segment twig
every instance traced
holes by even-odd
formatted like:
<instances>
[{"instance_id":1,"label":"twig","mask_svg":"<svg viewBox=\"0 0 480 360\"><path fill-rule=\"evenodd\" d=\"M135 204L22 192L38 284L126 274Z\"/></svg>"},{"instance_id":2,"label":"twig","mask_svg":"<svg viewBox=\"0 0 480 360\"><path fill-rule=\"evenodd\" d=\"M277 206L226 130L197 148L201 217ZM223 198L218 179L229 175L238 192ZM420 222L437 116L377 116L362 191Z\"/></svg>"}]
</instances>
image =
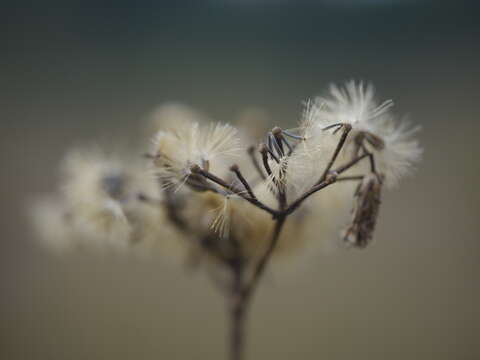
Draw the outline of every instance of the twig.
<instances>
[{"instance_id":1,"label":"twig","mask_svg":"<svg viewBox=\"0 0 480 360\"><path fill-rule=\"evenodd\" d=\"M239 360L243 359L244 349L245 330L246 312L246 302L242 293L243 285L243 276L244 270L242 265L232 266L232 274L233 278L232 281L230 305L230 360Z\"/></svg>"},{"instance_id":2,"label":"twig","mask_svg":"<svg viewBox=\"0 0 480 360\"><path fill-rule=\"evenodd\" d=\"M376 168L375 160L373 154L368 151L364 145L362 145L362 148L364 152L369 158L370 164L370 168L372 173L377 173Z\"/></svg>"},{"instance_id":3,"label":"twig","mask_svg":"<svg viewBox=\"0 0 480 360\"><path fill-rule=\"evenodd\" d=\"M350 181L361 180L365 177L362 175L351 175L353 176L349 176L337 177L336 182L345 181Z\"/></svg>"},{"instance_id":4,"label":"twig","mask_svg":"<svg viewBox=\"0 0 480 360\"><path fill-rule=\"evenodd\" d=\"M374 165L373 154L369 153L365 153L355 158L346 164L335 170L331 171L324 181L320 183L315 185L310 189L303 194L278 216L287 215L292 213L310 196L335 182L339 181L348 180L359 180L363 178L363 176L348 177L340 178L337 176L346 171L355 165L361 160L369 156L370 160Z\"/></svg>"},{"instance_id":5,"label":"twig","mask_svg":"<svg viewBox=\"0 0 480 360\"><path fill-rule=\"evenodd\" d=\"M344 130L335 150L331 158L320 179L317 183L320 183L324 181L338 156L341 150L344 145L348 135L352 128L353 127L349 124L344 124L340 126L344 128Z\"/></svg>"},{"instance_id":6,"label":"twig","mask_svg":"<svg viewBox=\"0 0 480 360\"><path fill-rule=\"evenodd\" d=\"M336 182L336 176L333 175L326 178L322 183L314 185L311 189L307 191L298 198L286 208L282 214L282 216L287 216L294 212L306 199L315 193Z\"/></svg>"},{"instance_id":7,"label":"twig","mask_svg":"<svg viewBox=\"0 0 480 360\"><path fill-rule=\"evenodd\" d=\"M265 211L269 213L275 217L279 212L275 210L262 203L262 202L255 198L251 198L250 196L246 196L244 192L233 185L229 185L223 180L209 172L200 168L198 165L192 165L190 169L192 172L201 175L215 183L226 189L232 193L237 195L241 197L252 204Z\"/></svg>"},{"instance_id":8,"label":"twig","mask_svg":"<svg viewBox=\"0 0 480 360\"><path fill-rule=\"evenodd\" d=\"M282 216L276 219L274 228L272 236L267 249L263 256L261 258L256 266L251 279L248 283L243 290L243 296L246 300L244 301L249 301L259 281L265 270L267 264L278 242L279 237L284 224L286 219L286 215L282 215Z\"/></svg>"},{"instance_id":9,"label":"twig","mask_svg":"<svg viewBox=\"0 0 480 360\"><path fill-rule=\"evenodd\" d=\"M259 148L259 151L262 156L262 158L263 164L268 176L271 176L272 174L270 167L268 163L268 148L265 144L261 144Z\"/></svg>"},{"instance_id":10,"label":"twig","mask_svg":"<svg viewBox=\"0 0 480 360\"><path fill-rule=\"evenodd\" d=\"M256 150L255 146L250 146L247 151L255 168L258 173L263 180L266 180L266 177L261 168L257 158L255 155Z\"/></svg>"},{"instance_id":11,"label":"twig","mask_svg":"<svg viewBox=\"0 0 480 360\"><path fill-rule=\"evenodd\" d=\"M371 156L371 154L365 153L353 159L347 163L341 166L333 171L332 172L339 174L343 173L344 172L349 169L355 165L361 160L367 157Z\"/></svg>"},{"instance_id":12,"label":"twig","mask_svg":"<svg viewBox=\"0 0 480 360\"><path fill-rule=\"evenodd\" d=\"M235 164L230 167L230 169L233 173L234 172L237 177L244 187L247 192L252 199L257 199L252 190L249 184L242 174L240 170L238 165Z\"/></svg>"}]
</instances>

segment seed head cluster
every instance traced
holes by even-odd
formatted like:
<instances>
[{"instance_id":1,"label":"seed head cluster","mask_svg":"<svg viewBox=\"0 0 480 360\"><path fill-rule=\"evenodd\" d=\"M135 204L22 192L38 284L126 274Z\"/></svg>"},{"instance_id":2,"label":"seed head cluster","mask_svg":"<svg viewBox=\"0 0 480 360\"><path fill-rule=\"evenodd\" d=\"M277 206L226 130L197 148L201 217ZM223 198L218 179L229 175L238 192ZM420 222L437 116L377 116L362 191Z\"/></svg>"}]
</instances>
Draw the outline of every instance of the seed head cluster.
<instances>
[{"instance_id":1,"label":"seed head cluster","mask_svg":"<svg viewBox=\"0 0 480 360\"><path fill-rule=\"evenodd\" d=\"M116 249L149 253L156 247L161 251L176 242L190 260L200 260L229 268L238 267L254 269L273 256L290 253L307 243L323 239L342 238L347 245L362 248L371 242L379 212L383 187L395 186L419 161L422 151L414 137L418 129L398 120L392 111L393 101L377 101L373 86L352 81L343 86L332 85L327 94L307 101L301 120L289 130L275 127L260 139L250 137L254 130L208 121L188 108L177 105L167 105L156 111L152 123L156 133L151 134L152 141L145 155L108 154L97 149L77 149L69 152L62 165L60 192L40 198L34 203L33 220L44 243L57 250L70 250L79 248Z\"/></svg>"}]
</instances>

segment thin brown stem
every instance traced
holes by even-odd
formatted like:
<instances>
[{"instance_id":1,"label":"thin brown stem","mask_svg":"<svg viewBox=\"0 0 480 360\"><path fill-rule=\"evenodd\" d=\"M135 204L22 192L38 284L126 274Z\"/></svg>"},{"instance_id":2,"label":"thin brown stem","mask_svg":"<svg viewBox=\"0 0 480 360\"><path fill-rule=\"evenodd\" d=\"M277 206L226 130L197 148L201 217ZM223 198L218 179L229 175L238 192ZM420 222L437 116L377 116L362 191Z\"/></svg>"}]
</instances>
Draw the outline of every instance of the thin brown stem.
<instances>
[{"instance_id":1,"label":"thin brown stem","mask_svg":"<svg viewBox=\"0 0 480 360\"><path fill-rule=\"evenodd\" d=\"M376 173L376 166L375 159L372 153L368 152L364 145L363 147L364 153L369 157L370 167L372 173Z\"/></svg>"},{"instance_id":2,"label":"thin brown stem","mask_svg":"<svg viewBox=\"0 0 480 360\"><path fill-rule=\"evenodd\" d=\"M248 182L243 175L240 170L238 165L234 164L236 165L232 165L230 168L231 171L234 172L238 179L242 184L249 195L252 199L257 199L252 190Z\"/></svg>"},{"instance_id":3,"label":"thin brown stem","mask_svg":"<svg viewBox=\"0 0 480 360\"><path fill-rule=\"evenodd\" d=\"M363 176L357 176L338 178L338 175L346 171L355 165L361 160L367 157L371 159L373 158L373 155L369 153L366 153L362 155L355 158L346 164L332 171L331 170L331 175L327 177L324 181L315 185L303 194L296 200L287 207L279 216L286 216L292 213L309 197L315 193L332 184L338 181L349 180L359 180L363 178Z\"/></svg>"},{"instance_id":4,"label":"thin brown stem","mask_svg":"<svg viewBox=\"0 0 480 360\"><path fill-rule=\"evenodd\" d=\"M268 136L268 144L269 152L276 161L279 162L279 158L283 157L284 155L283 147L281 143L279 142L278 138L271 133ZM274 149L278 155L278 157L273 153Z\"/></svg>"},{"instance_id":5,"label":"thin brown stem","mask_svg":"<svg viewBox=\"0 0 480 360\"><path fill-rule=\"evenodd\" d=\"M198 165L193 165L191 168L191 172L201 175L232 193L237 195L241 197L255 206L269 213L273 216L277 216L278 212L264 204L256 198L252 198L248 196L241 190L232 184L230 185L220 178L209 172L200 168Z\"/></svg>"},{"instance_id":6,"label":"thin brown stem","mask_svg":"<svg viewBox=\"0 0 480 360\"><path fill-rule=\"evenodd\" d=\"M230 359L233 360L242 360L244 355L245 333L246 309L246 302L242 292L243 268L242 266L232 267L233 276L231 293L230 304Z\"/></svg>"},{"instance_id":7,"label":"thin brown stem","mask_svg":"<svg viewBox=\"0 0 480 360\"><path fill-rule=\"evenodd\" d=\"M246 314L253 294L262 276L275 249L287 217L284 213L286 205L286 198L279 200L279 204L280 210L274 215L281 214L275 218L275 223L272 235L266 250L254 268L251 278L247 284L242 285L242 273L239 274L234 267L235 278L234 282L231 315L232 326L231 335L231 360L242 360L244 349L244 331Z\"/></svg>"},{"instance_id":8,"label":"thin brown stem","mask_svg":"<svg viewBox=\"0 0 480 360\"><path fill-rule=\"evenodd\" d=\"M259 150L260 154L261 152L262 160L263 164L268 176L271 176L272 174L271 169L268 163L268 149L266 145L265 144L261 144Z\"/></svg>"},{"instance_id":9,"label":"thin brown stem","mask_svg":"<svg viewBox=\"0 0 480 360\"><path fill-rule=\"evenodd\" d=\"M272 129L272 133L276 140L283 154L282 156L286 156L284 155L290 156L293 152L293 148L285 138L283 135L283 131L280 127L276 127ZM288 148L288 152L286 155L283 146L284 145Z\"/></svg>"},{"instance_id":10,"label":"thin brown stem","mask_svg":"<svg viewBox=\"0 0 480 360\"><path fill-rule=\"evenodd\" d=\"M276 219L274 228L271 239L269 243L266 251L257 264L254 270L252 277L248 283L244 288L243 295L247 301L249 301L265 270L269 260L270 259L277 244L284 224L287 217L283 215Z\"/></svg>"},{"instance_id":11,"label":"thin brown stem","mask_svg":"<svg viewBox=\"0 0 480 360\"><path fill-rule=\"evenodd\" d=\"M281 212L282 211L286 208L287 204L287 189L285 181L285 177L288 163L284 160L282 161L285 161L280 164L280 168L278 174L278 178L273 178L273 181L276 186L278 192L278 196L277 196L279 204L279 208Z\"/></svg>"},{"instance_id":12,"label":"thin brown stem","mask_svg":"<svg viewBox=\"0 0 480 360\"><path fill-rule=\"evenodd\" d=\"M244 352L245 324L247 311L253 294L277 245L282 229L286 220L286 215L282 215L276 219L273 232L267 249L255 267L251 279L247 284L243 285L243 267L232 266L234 278L232 289L232 301L230 313L231 321L230 350L230 360L242 360ZM283 213L284 207L280 201L280 209Z\"/></svg>"},{"instance_id":13,"label":"thin brown stem","mask_svg":"<svg viewBox=\"0 0 480 360\"><path fill-rule=\"evenodd\" d=\"M342 126L344 130L335 150L331 158L320 179L317 183L319 184L325 180L328 174L339 154L344 145L348 135L352 128L350 124L344 124Z\"/></svg>"},{"instance_id":14,"label":"thin brown stem","mask_svg":"<svg viewBox=\"0 0 480 360\"><path fill-rule=\"evenodd\" d=\"M335 176L331 176L326 178L326 180L319 184L314 185L311 189L307 191L298 198L286 208L282 214L284 216L289 215L295 211L306 199L315 193L334 183L336 181L336 177Z\"/></svg>"},{"instance_id":15,"label":"thin brown stem","mask_svg":"<svg viewBox=\"0 0 480 360\"><path fill-rule=\"evenodd\" d=\"M256 150L255 146L252 146L248 148L248 154L250 157L253 165L256 170L260 176L263 180L266 180L266 177L261 167L255 154L255 150Z\"/></svg>"},{"instance_id":16,"label":"thin brown stem","mask_svg":"<svg viewBox=\"0 0 480 360\"><path fill-rule=\"evenodd\" d=\"M355 175L351 176L346 176L338 177L336 180L336 182L345 181L354 181L361 180L365 177L362 175Z\"/></svg>"},{"instance_id":17,"label":"thin brown stem","mask_svg":"<svg viewBox=\"0 0 480 360\"><path fill-rule=\"evenodd\" d=\"M355 165L360 161L365 158L370 156L370 154L365 153L353 159L347 163L343 165L332 171L333 173L340 174L346 171Z\"/></svg>"},{"instance_id":18,"label":"thin brown stem","mask_svg":"<svg viewBox=\"0 0 480 360\"><path fill-rule=\"evenodd\" d=\"M287 203L287 197L285 184L282 181L284 180L279 180L281 181L277 181L278 195L278 197L280 209L284 209L286 207Z\"/></svg>"}]
</instances>

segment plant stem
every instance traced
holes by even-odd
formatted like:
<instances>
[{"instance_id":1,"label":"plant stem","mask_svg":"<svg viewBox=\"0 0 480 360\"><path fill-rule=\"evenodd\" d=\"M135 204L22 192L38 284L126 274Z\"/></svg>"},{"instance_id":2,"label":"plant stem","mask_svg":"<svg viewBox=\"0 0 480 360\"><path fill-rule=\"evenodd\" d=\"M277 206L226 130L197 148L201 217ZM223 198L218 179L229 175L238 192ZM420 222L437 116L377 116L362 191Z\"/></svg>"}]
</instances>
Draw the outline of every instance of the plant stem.
<instances>
[{"instance_id":1,"label":"plant stem","mask_svg":"<svg viewBox=\"0 0 480 360\"><path fill-rule=\"evenodd\" d=\"M265 253L259 261L255 269L252 277L249 283L244 287L243 294L247 301L249 301L259 281L263 274L277 244L282 229L286 219L286 216L281 216L276 219L275 227L272 236L271 240Z\"/></svg>"},{"instance_id":2,"label":"plant stem","mask_svg":"<svg viewBox=\"0 0 480 360\"><path fill-rule=\"evenodd\" d=\"M191 167L192 172L203 176L204 177L226 189L232 193L237 195L241 197L255 206L270 213L273 217L277 215L278 211L272 209L258 200L257 198L252 198L244 193L244 191L231 184L226 183L225 181L211 173L200 168L195 165Z\"/></svg>"},{"instance_id":3,"label":"plant stem","mask_svg":"<svg viewBox=\"0 0 480 360\"><path fill-rule=\"evenodd\" d=\"M341 126L345 129L344 130L335 150L334 153L331 158L320 179L317 183L319 184L325 180L328 174L339 154L341 150L344 145L348 135L352 128L350 124L345 124Z\"/></svg>"},{"instance_id":4,"label":"plant stem","mask_svg":"<svg viewBox=\"0 0 480 360\"><path fill-rule=\"evenodd\" d=\"M249 146L248 153L249 155L253 165L256 170L261 178L261 179L266 180L266 177L262 170L260 165L255 155L255 150L256 150L255 146L251 146L250 148Z\"/></svg>"},{"instance_id":5,"label":"plant stem","mask_svg":"<svg viewBox=\"0 0 480 360\"><path fill-rule=\"evenodd\" d=\"M243 268L239 267L233 268L233 283L230 302L230 360L242 360L244 353L245 325L246 315L246 303L242 291Z\"/></svg>"},{"instance_id":6,"label":"plant stem","mask_svg":"<svg viewBox=\"0 0 480 360\"><path fill-rule=\"evenodd\" d=\"M246 317L251 300L255 290L263 274L276 246L287 216L283 216L275 220L275 225L270 242L266 251L256 266L252 277L248 283L243 286L243 276L244 274L243 267L232 267L233 271L233 283L231 288L230 309L230 360L242 360L244 355L245 335L245 327Z\"/></svg>"}]
</instances>

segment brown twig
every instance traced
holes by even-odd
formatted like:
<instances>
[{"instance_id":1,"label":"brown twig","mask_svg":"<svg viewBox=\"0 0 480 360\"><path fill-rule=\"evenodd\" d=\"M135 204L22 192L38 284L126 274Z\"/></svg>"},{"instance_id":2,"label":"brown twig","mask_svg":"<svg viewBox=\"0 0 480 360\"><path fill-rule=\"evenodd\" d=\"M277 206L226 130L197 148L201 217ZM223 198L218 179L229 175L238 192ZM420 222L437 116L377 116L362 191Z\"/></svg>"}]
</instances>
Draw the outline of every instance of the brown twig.
<instances>
[{"instance_id":1,"label":"brown twig","mask_svg":"<svg viewBox=\"0 0 480 360\"><path fill-rule=\"evenodd\" d=\"M330 175L322 182L313 186L313 187L308 190L287 207L279 216L288 215L292 213L309 197L320 190L338 181L349 180L361 180L364 176L357 176L338 178L338 175L346 171L355 165L361 160L368 157L373 160L373 155L370 153L366 153L362 155L355 158L346 164L336 169L337 170L330 171ZM375 163L371 160L371 162Z\"/></svg>"},{"instance_id":2,"label":"brown twig","mask_svg":"<svg viewBox=\"0 0 480 360\"><path fill-rule=\"evenodd\" d=\"M271 168L270 167L268 163L268 157L269 151L268 153L268 148L265 144L261 144L259 147L259 151L262 157L262 160L263 164L268 176L271 176L272 174Z\"/></svg>"},{"instance_id":3,"label":"brown twig","mask_svg":"<svg viewBox=\"0 0 480 360\"><path fill-rule=\"evenodd\" d=\"M333 171L331 172L334 172L338 174L340 174L344 172L349 169L355 165L361 160L367 157L371 156L371 154L365 153L361 155L356 157L347 163L339 167Z\"/></svg>"},{"instance_id":4,"label":"brown twig","mask_svg":"<svg viewBox=\"0 0 480 360\"><path fill-rule=\"evenodd\" d=\"M263 180L266 180L266 177L260 165L256 156L255 155L256 151L256 147L254 146L250 146L247 151L249 156L250 156L252 163L254 167L260 176Z\"/></svg>"},{"instance_id":5,"label":"brown twig","mask_svg":"<svg viewBox=\"0 0 480 360\"><path fill-rule=\"evenodd\" d=\"M243 278L244 270L242 265L235 266L232 266L232 282L230 302L230 360L239 360L243 359L244 349L245 330L246 312L246 302L242 293L243 289Z\"/></svg>"},{"instance_id":6,"label":"brown twig","mask_svg":"<svg viewBox=\"0 0 480 360\"><path fill-rule=\"evenodd\" d=\"M275 217L277 214L279 212L269 207L257 199L249 196L245 195L245 193L232 184L231 186L223 180L209 172L200 168L198 165L192 165L190 170L194 173L201 175L231 192L232 194L236 194L257 207L269 213Z\"/></svg>"},{"instance_id":7,"label":"brown twig","mask_svg":"<svg viewBox=\"0 0 480 360\"><path fill-rule=\"evenodd\" d=\"M242 360L244 354L245 332L245 324L249 306L253 294L263 274L277 244L282 229L287 217L283 217L275 221L275 227L270 241L266 251L257 264L250 280L247 284L243 284L244 267L242 265L236 266L231 266L232 272L232 282L230 302L230 360Z\"/></svg>"},{"instance_id":8,"label":"brown twig","mask_svg":"<svg viewBox=\"0 0 480 360\"><path fill-rule=\"evenodd\" d=\"M244 300L248 302L252 295L259 281L265 270L269 260L274 251L277 244L286 219L286 215L283 215L276 219L274 228L270 242L266 251L257 264L255 268L251 279L248 283L243 290L243 296L247 300Z\"/></svg>"},{"instance_id":9,"label":"brown twig","mask_svg":"<svg viewBox=\"0 0 480 360\"><path fill-rule=\"evenodd\" d=\"M351 181L362 180L364 177L364 175L353 175L351 176L347 176L337 177L336 182L345 181Z\"/></svg>"},{"instance_id":10,"label":"brown twig","mask_svg":"<svg viewBox=\"0 0 480 360\"><path fill-rule=\"evenodd\" d=\"M344 124L340 126L344 128L342 135L332 156L319 181L317 182L318 184L324 181L338 156L341 150L344 145L348 135L352 128L353 127L349 124Z\"/></svg>"},{"instance_id":11,"label":"brown twig","mask_svg":"<svg viewBox=\"0 0 480 360\"><path fill-rule=\"evenodd\" d=\"M257 199L252 190L249 184L246 180L242 174L238 165L235 164L230 167L230 169L233 173L234 172L237 177L244 187L247 192L252 199Z\"/></svg>"},{"instance_id":12,"label":"brown twig","mask_svg":"<svg viewBox=\"0 0 480 360\"><path fill-rule=\"evenodd\" d=\"M322 182L322 183L314 185L311 189L307 191L298 198L286 208L282 214L284 216L289 215L295 211L306 199L315 193L334 183L336 180L336 176L330 176Z\"/></svg>"}]
</instances>

